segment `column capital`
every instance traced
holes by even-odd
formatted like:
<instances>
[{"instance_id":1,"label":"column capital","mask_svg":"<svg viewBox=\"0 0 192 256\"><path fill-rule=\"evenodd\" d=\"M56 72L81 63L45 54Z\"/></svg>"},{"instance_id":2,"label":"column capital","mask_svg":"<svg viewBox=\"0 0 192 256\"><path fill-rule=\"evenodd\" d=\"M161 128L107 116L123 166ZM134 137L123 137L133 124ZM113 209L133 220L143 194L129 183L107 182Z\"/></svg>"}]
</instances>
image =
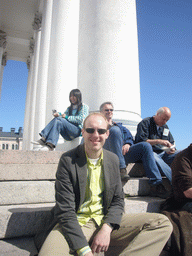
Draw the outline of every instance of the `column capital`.
<instances>
[{"instance_id":1,"label":"column capital","mask_svg":"<svg viewBox=\"0 0 192 256\"><path fill-rule=\"evenodd\" d=\"M6 33L4 31L0 30L0 47L3 47L5 50L7 42L6 39Z\"/></svg>"},{"instance_id":2,"label":"column capital","mask_svg":"<svg viewBox=\"0 0 192 256\"><path fill-rule=\"evenodd\" d=\"M33 29L36 30L40 30L41 28L42 18L42 14L37 11L35 14L35 16L34 20L32 24Z\"/></svg>"},{"instance_id":3,"label":"column capital","mask_svg":"<svg viewBox=\"0 0 192 256\"><path fill-rule=\"evenodd\" d=\"M7 60L7 52L4 52L2 58L1 64L2 66L6 66Z\"/></svg>"}]
</instances>

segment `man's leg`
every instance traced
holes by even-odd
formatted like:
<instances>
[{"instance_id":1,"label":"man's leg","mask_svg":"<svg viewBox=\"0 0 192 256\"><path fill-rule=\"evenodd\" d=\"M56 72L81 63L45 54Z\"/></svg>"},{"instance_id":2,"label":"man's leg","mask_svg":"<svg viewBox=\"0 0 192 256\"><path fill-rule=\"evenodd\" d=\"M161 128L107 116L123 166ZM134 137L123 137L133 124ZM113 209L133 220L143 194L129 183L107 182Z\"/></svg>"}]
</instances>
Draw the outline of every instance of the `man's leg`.
<instances>
[{"instance_id":1,"label":"man's leg","mask_svg":"<svg viewBox=\"0 0 192 256\"><path fill-rule=\"evenodd\" d=\"M62 233L61 227L60 227L58 223L54 228L49 234L44 243L38 255L39 256L64 256L77 255L75 254L70 254L70 249L67 242L66 242L65 238ZM82 230L87 240L88 241L90 241L90 238L91 240L94 233L98 228L97 224L91 219L87 224L82 227Z\"/></svg>"},{"instance_id":2,"label":"man's leg","mask_svg":"<svg viewBox=\"0 0 192 256\"><path fill-rule=\"evenodd\" d=\"M117 126L112 126L109 131L109 136L104 145L104 148L114 153L118 156L120 163L120 169L122 168L126 168L126 165L124 157L122 153L123 141L122 134L120 128Z\"/></svg>"},{"instance_id":3,"label":"man's leg","mask_svg":"<svg viewBox=\"0 0 192 256\"><path fill-rule=\"evenodd\" d=\"M38 256L64 256L64 255L68 256L70 255L69 252L70 250L68 244L65 239L62 233L62 231L59 225L60 224L57 224L52 231L51 231L43 244L39 253Z\"/></svg>"},{"instance_id":4,"label":"man's leg","mask_svg":"<svg viewBox=\"0 0 192 256\"><path fill-rule=\"evenodd\" d=\"M171 184L172 182L172 173L171 169L168 164L167 165L163 159L162 159L165 153L163 153L165 152L158 154L154 152L154 157L158 167L161 173L165 175L168 179L170 182Z\"/></svg>"},{"instance_id":5,"label":"man's leg","mask_svg":"<svg viewBox=\"0 0 192 256\"><path fill-rule=\"evenodd\" d=\"M156 185L162 183L162 178L154 158L152 146L149 143L145 142L141 142L131 146L128 152L124 157L125 157L126 164L130 163L134 163L141 160L143 164L143 166L146 172L146 175L149 179L149 183Z\"/></svg>"},{"instance_id":6,"label":"man's leg","mask_svg":"<svg viewBox=\"0 0 192 256\"><path fill-rule=\"evenodd\" d=\"M112 232L110 246L115 246L119 247L119 253L116 255L125 256L145 256L149 255L154 256L159 256L163 248L170 236L172 231L172 226L170 222L167 217L161 214L151 213L141 213L139 214L125 214L122 219L120 228Z\"/></svg>"},{"instance_id":7,"label":"man's leg","mask_svg":"<svg viewBox=\"0 0 192 256\"><path fill-rule=\"evenodd\" d=\"M175 151L175 153L174 154L170 154L164 153L162 158L167 165L168 163L169 167L176 156L180 151Z\"/></svg>"},{"instance_id":8,"label":"man's leg","mask_svg":"<svg viewBox=\"0 0 192 256\"><path fill-rule=\"evenodd\" d=\"M109 132L109 136L104 145L104 148L114 153L118 156L120 164L120 169L121 179L122 181L126 181L130 178L128 174L127 176L126 165L125 160L123 154L122 155L123 139L122 134L120 129L118 126L114 126L110 128Z\"/></svg>"},{"instance_id":9,"label":"man's leg","mask_svg":"<svg viewBox=\"0 0 192 256\"><path fill-rule=\"evenodd\" d=\"M71 140L79 136L81 132L81 130L76 126L65 119L61 117L56 117L54 120L53 124L52 122L52 126L49 131L49 132L46 137L46 143L50 143L56 146L59 138L59 134L61 134L63 138L67 140ZM42 133L41 131L42 136L44 137Z\"/></svg>"}]
</instances>

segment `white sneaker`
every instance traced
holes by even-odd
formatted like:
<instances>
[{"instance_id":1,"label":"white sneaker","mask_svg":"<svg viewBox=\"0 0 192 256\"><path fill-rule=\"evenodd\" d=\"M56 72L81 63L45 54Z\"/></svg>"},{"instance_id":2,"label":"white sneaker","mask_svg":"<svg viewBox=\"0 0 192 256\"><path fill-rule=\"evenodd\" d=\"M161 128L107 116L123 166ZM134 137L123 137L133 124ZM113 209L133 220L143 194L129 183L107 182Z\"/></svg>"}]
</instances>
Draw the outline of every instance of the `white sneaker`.
<instances>
[{"instance_id":1,"label":"white sneaker","mask_svg":"<svg viewBox=\"0 0 192 256\"><path fill-rule=\"evenodd\" d=\"M51 151L51 149L45 145L46 146L43 146L37 149L39 150L36 151Z\"/></svg>"},{"instance_id":2,"label":"white sneaker","mask_svg":"<svg viewBox=\"0 0 192 256\"><path fill-rule=\"evenodd\" d=\"M32 144L45 146L46 145L44 141L41 139L40 139L36 141L31 141Z\"/></svg>"}]
</instances>

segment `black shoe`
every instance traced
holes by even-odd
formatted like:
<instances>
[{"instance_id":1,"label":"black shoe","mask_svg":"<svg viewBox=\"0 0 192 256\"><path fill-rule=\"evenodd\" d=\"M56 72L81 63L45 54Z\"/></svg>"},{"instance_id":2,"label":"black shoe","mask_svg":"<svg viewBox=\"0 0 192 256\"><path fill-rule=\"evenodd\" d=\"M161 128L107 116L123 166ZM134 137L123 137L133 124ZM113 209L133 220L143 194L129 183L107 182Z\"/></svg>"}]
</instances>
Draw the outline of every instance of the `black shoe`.
<instances>
[{"instance_id":1,"label":"black shoe","mask_svg":"<svg viewBox=\"0 0 192 256\"><path fill-rule=\"evenodd\" d=\"M54 151L55 147L52 143L47 142L46 145L49 149L50 151Z\"/></svg>"},{"instance_id":2,"label":"black shoe","mask_svg":"<svg viewBox=\"0 0 192 256\"><path fill-rule=\"evenodd\" d=\"M149 195L152 197L159 197L163 199L165 199L170 195L170 191L167 191L162 183L161 183L157 185L151 185L150 188Z\"/></svg>"},{"instance_id":3,"label":"black shoe","mask_svg":"<svg viewBox=\"0 0 192 256\"><path fill-rule=\"evenodd\" d=\"M122 168L121 170L120 168L121 181L126 182L130 179L130 177L127 173L127 172L126 168Z\"/></svg>"}]
</instances>

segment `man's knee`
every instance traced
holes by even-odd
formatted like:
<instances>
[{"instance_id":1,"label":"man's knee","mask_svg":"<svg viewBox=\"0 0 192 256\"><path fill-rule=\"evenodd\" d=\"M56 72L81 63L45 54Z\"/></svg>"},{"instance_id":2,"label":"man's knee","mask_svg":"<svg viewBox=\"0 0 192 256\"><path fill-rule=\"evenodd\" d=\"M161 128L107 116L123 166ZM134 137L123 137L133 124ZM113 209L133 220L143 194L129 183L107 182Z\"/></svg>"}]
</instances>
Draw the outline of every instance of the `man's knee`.
<instances>
[{"instance_id":1,"label":"man's knee","mask_svg":"<svg viewBox=\"0 0 192 256\"><path fill-rule=\"evenodd\" d=\"M141 142L135 145L138 145L143 148L143 150L151 152L153 152L153 149L150 143L146 142Z\"/></svg>"},{"instance_id":2,"label":"man's knee","mask_svg":"<svg viewBox=\"0 0 192 256\"><path fill-rule=\"evenodd\" d=\"M110 128L109 132L109 136L111 137L122 138L122 134L120 128L118 126L114 126Z\"/></svg>"}]
</instances>

